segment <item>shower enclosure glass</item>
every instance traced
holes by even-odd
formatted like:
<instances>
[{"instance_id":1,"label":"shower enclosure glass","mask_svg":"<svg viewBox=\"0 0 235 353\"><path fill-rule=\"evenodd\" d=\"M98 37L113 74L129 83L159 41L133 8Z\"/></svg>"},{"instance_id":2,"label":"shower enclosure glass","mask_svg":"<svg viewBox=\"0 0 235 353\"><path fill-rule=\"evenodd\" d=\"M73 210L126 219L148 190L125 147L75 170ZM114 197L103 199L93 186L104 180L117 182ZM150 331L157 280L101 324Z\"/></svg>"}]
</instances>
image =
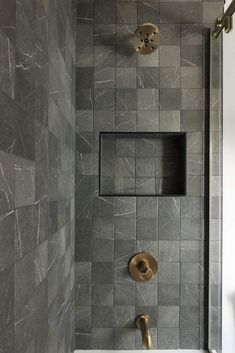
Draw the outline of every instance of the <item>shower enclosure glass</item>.
<instances>
[{"instance_id":1,"label":"shower enclosure glass","mask_svg":"<svg viewBox=\"0 0 235 353\"><path fill-rule=\"evenodd\" d=\"M209 128L210 138L210 154L209 177L209 348L213 352L221 352L221 327L222 319L221 315L222 303L222 263L221 259L222 255L222 36L215 40L211 36L210 75L210 124Z\"/></svg>"}]
</instances>

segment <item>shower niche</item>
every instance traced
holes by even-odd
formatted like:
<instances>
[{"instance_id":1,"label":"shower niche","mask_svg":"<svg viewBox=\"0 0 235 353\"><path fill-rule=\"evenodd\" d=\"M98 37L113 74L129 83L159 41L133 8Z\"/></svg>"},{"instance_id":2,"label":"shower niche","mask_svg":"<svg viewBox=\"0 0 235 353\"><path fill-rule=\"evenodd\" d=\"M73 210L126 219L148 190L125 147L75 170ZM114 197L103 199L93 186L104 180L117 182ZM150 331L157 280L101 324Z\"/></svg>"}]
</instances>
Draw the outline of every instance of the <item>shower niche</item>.
<instances>
[{"instance_id":1,"label":"shower niche","mask_svg":"<svg viewBox=\"0 0 235 353\"><path fill-rule=\"evenodd\" d=\"M99 192L100 196L172 196L182 196L186 194L186 133L178 132L163 132L159 133L145 132L101 132L99 143Z\"/></svg>"}]
</instances>

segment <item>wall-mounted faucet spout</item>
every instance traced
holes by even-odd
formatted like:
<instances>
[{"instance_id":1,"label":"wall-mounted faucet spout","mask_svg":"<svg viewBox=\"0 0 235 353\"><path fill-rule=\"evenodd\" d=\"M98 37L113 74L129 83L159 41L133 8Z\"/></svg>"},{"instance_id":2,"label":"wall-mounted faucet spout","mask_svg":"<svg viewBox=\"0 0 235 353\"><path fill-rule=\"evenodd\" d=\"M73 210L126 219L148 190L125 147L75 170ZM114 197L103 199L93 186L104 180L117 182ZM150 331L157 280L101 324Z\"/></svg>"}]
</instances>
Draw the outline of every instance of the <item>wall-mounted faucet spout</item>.
<instances>
[{"instance_id":1,"label":"wall-mounted faucet spout","mask_svg":"<svg viewBox=\"0 0 235 353\"><path fill-rule=\"evenodd\" d=\"M135 321L136 327L141 330L142 336L142 340L143 348L150 349L154 348L153 347L152 344L152 337L150 327L151 320L149 316L145 314L138 316Z\"/></svg>"}]
</instances>

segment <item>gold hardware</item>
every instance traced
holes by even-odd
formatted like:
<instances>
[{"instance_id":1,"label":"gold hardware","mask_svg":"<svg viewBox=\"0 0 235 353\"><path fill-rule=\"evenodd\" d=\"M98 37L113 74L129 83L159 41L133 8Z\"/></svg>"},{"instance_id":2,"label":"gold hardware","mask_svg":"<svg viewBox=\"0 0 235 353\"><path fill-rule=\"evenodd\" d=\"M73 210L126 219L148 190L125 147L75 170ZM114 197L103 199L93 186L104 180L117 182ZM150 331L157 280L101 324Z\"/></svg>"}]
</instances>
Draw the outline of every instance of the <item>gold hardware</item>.
<instances>
[{"instance_id":1,"label":"gold hardware","mask_svg":"<svg viewBox=\"0 0 235 353\"><path fill-rule=\"evenodd\" d=\"M158 271L158 263L153 256L148 253L144 252L143 252L136 254L130 259L129 264L129 272L131 277L135 280L139 282L144 282L152 280L156 275Z\"/></svg>"},{"instance_id":2,"label":"gold hardware","mask_svg":"<svg viewBox=\"0 0 235 353\"><path fill-rule=\"evenodd\" d=\"M225 22L224 29L225 27L225 32L228 33L233 29L233 20L232 16L228 16L225 18Z\"/></svg>"},{"instance_id":3,"label":"gold hardware","mask_svg":"<svg viewBox=\"0 0 235 353\"><path fill-rule=\"evenodd\" d=\"M134 33L134 46L136 51L141 54L150 54L156 50L160 43L160 39L158 27L153 24L149 23L144 23L144 24L137 28L135 32Z\"/></svg>"},{"instance_id":4,"label":"gold hardware","mask_svg":"<svg viewBox=\"0 0 235 353\"><path fill-rule=\"evenodd\" d=\"M232 0L232 1L230 4L222 17L217 19L215 22L215 27L212 33L213 38L217 39L224 28L225 30L225 32L228 33L232 30L233 26L233 24L232 17L235 11L235 0Z\"/></svg>"},{"instance_id":5,"label":"gold hardware","mask_svg":"<svg viewBox=\"0 0 235 353\"><path fill-rule=\"evenodd\" d=\"M152 341L152 337L150 329L151 320L149 316L150 315L145 314L138 316L135 320L135 324L138 329L141 330L142 336L142 340L143 348L149 349L148 350L153 348Z\"/></svg>"},{"instance_id":6,"label":"gold hardware","mask_svg":"<svg viewBox=\"0 0 235 353\"><path fill-rule=\"evenodd\" d=\"M218 37L220 33L223 29L222 19L221 18L217 18L215 22L215 30L214 30L212 35L215 39L216 38Z\"/></svg>"}]
</instances>

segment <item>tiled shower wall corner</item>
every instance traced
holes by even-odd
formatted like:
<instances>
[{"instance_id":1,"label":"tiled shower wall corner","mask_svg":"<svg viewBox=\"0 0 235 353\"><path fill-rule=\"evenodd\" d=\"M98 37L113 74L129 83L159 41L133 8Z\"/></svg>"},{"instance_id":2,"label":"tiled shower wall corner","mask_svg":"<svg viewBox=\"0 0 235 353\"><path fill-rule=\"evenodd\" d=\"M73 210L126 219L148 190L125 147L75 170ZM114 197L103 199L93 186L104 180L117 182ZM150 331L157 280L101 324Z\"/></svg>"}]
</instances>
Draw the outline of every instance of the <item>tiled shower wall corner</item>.
<instances>
[{"instance_id":1,"label":"tiled shower wall corner","mask_svg":"<svg viewBox=\"0 0 235 353\"><path fill-rule=\"evenodd\" d=\"M73 274L74 262L73 252L74 244L74 162L75 148L74 137L75 115L75 40L74 13L71 1L39 0L0 0L0 7L0 132L0 284L0 351L6 353L69 353L73 351L74 325L74 301L73 296L74 278Z\"/></svg>"},{"instance_id":2,"label":"tiled shower wall corner","mask_svg":"<svg viewBox=\"0 0 235 353\"><path fill-rule=\"evenodd\" d=\"M207 273L204 269L208 259L208 179L208 141L209 35L208 28L221 11L223 5L221 1L177 1L171 2L151 0L142 1L116 0L78 0L77 19L77 75L76 98L76 198L75 204L76 216L75 276L76 290L76 349L142 349L140 333L134 329L134 319L138 314L148 313L153 321L154 349L202 348L207 345ZM183 131L187 133L187 197L99 197L98 182L98 137L100 131L153 131ZM156 280L147 284L137 284L128 276L127 263L131 256L138 251L150 251L159 261L159 274ZM133 50L133 31L143 22L152 22L160 27L160 48L150 56L138 55Z\"/></svg>"}]
</instances>

